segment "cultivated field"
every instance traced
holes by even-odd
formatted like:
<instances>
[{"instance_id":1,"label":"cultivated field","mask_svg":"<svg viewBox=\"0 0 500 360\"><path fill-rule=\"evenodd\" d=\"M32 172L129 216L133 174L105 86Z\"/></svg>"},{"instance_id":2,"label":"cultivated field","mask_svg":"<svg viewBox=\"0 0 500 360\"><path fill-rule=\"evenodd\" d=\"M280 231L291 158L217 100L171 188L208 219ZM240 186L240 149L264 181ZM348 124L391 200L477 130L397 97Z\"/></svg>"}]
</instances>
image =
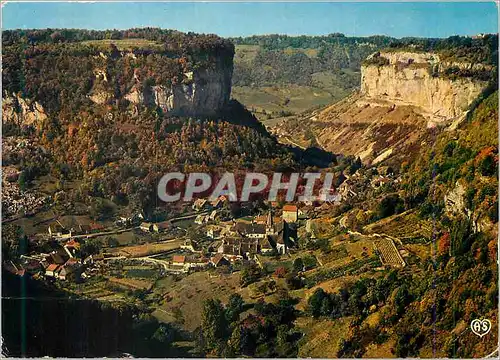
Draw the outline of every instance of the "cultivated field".
<instances>
[{"instance_id":1,"label":"cultivated field","mask_svg":"<svg viewBox=\"0 0 500 360\"><path fill-rule=\"evenodd\" d=\"M120 285L118 286L123 286L127 288L138 290L150 290L153 285L153 283L149 281L137 279L127 278L123 278L109 277L108 279L110 283Z\"/></svg>"},{"instance_id":2,"label":"cultivated field","mask_svg":"<svg viewBox=\"0 0 500 360\"><path fill-rule=\"evenodd\" d=\"M386 238L379 238L374 241L374 244L379 254L382 264L397 267L401 267L405 266L405 263L398 251L392 239Z\"/></svg>"},{"instance_id":3,"label":"cultivated field","mask_svg":"<svg viewBox=\"0 0 500 360\"><path fill-rule=\"evenodd\" d=\"M275 113L274 117L281 111L293 113L300 113L311 108L325 105L331 103L334 99L330 92L318 87L293 85L288 84L281 86L254 87L246 86L234 86L232 89L232 96L245 105L248 109L256 111L260 120L266 123L267 118L259 113Z\"/></svg>"},{"instance_id":4,"label":"cultivated field","mask_svg":"<svg viewBox=\"0 0 500 360\"><path fill-rule=\"evenodd\" d=\"M183 241L182 239L159 243L149 243L140 245L120 247L121 248L113 248L109 249L109 252L120 256L133 257L140 257L152 255L160 253L167 251L174 250L179 248Z\"/></svg>"}]
</instances>

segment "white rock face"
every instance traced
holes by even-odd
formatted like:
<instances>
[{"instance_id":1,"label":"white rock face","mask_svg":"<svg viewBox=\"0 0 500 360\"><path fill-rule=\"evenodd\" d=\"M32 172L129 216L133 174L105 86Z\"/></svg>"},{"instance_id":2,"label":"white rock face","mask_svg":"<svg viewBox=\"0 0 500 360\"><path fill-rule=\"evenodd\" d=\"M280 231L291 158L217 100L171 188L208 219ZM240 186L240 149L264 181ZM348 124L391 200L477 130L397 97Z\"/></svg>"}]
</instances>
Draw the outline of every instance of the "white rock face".
<instances>
[{"instance_id":1,"label":"white rock face","mask_svg":"<svg viewBox=\"0 0 500 360\"><path fill-rule=\"evenodd\" d=\"M436 54L426 53L392 52L381 52L380 56L389 60L389 64L381 66L374 65L362 66L361 92L369 98L383 99L396 104L417 106L421 108L424 115L430 118L435 122L440 122L459 117L463 115L473 100L477 97L487 84L482 81L474 81L469 78L461 78L454 80L432 76L430 72L433 68L437 70L453 65L463 68L475 68L479 65L465 64L444 64L440 62L439 58Z\"/></svg>"},{"instance_id":2,"label":"white rock face","mask_svg":"<svg viewBox=\"0 0 500 360\"><path fill-rule=\"evenodd\" d=\"M215 114L221 110L230 100L231 83L232 69L224 69L215 69L201 70L184 74L188 83L169 86L163 85L158 85L143 89L142 91L135 89L125 96L126 99L135 104L143 104L147 106L158 106L166 113L170 115L189 116L210 116Z\"/></svg>"},{"instance_id":3,"label":"white rock face","mask_svg":"<svg viewBox=\"0 0 500 360\"><path fill-rule=\"evenodd\" d=\"M471 214L470 210L466 207L465 199L466 189L464 185L457 181L454 189L453 189L445 195L445 208L447 213L452 214L461 214L465 215L470 216Z\"/></svg>"},{"instance_id":4,"label":"white rock face","mask_svg":"<svg viewBox=\"0 0 500 360\"><path fill-rule=\"evenodd\" d=\"M41 121L45 120L47 116L43 107L37 102L22 98L13 94L2 99L2 123L13 122L22 125L29 125L36 124Z\"/></svg>"}]
</instances>

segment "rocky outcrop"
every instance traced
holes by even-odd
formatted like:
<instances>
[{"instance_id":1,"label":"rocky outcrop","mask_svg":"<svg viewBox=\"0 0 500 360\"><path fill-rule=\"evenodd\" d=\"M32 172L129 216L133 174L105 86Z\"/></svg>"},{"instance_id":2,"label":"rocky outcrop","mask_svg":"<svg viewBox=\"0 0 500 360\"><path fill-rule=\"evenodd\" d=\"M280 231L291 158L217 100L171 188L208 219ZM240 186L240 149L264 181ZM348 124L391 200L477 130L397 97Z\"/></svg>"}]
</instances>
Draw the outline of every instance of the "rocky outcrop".
<instances>
[{"instance_id":1,"label":"rocky outcrop","mask_svg":"<svg viewBox=\"0 0 500 360\"><path fill-rule=\"evenodd\" d=\"M181 83L171 85L161 84L143 87L138 81L132 91L125 95L126 99L135 104L142 104L148 106L158 106L165 113L169 115L180 116L212 116L217 114L229 103L231 91L232 66L225 66L218 62L216 66L212 68L200 69L189 72L183 74L183 79Z\"/></svg>"},{"instance_id":2,"label":"rocky outcrop","mask_svg":"<svg viewBox=\"0 0 500 360\"><path fill-rule=\"evenodd\" d=\"M457 181L454 188L449 192L445 196L445 209L448 214L460 214L465 215L469 217L471 216L471 212L466 206L466 201L465 197L466 193L466 187L458 181Z\"/></svg>"},{"instance_id":3,"label":"rocky outcrop","mask_svg":"<svg viewBox=\"0 0 500 360\"><path fill-rule=\"evenodd\" d=\"M11 96L7 96L2 99L2 122L5 123L11 122L20 125L34 125L46 119L47 115L43 107L38 102L23 98L17 95L13 94Z\"/></svg>"},{"instance_id":4,"label":"rocky outcrop","mask_svg":"<svg viewBox=\"0 0 500 360\"><path fill-rule=\"evenodd\" d=\"M447 126L450 131L464 119L470 105L487 85L485 81L476 80L473 76L461 76L459 74L489 71L488 65L444 62L437 54L394 51L377 53L368 58L362 66L361 90L322 110L298 116L296 119L284 121L271 129L282 141L305 147L314 145L331 152L359 157L366 164L399 166L403 162L412 161L422 147L427 147L436 132L431 128ZM450 201L458 198L451 196ZM452 67L454 72L449 77Z\"/></svg>"},{"instance_id":5,"label":"rocky outcrop","mask_svg":"<svg viewBox=\"0 0 500 360\"><path fill-rule=\"evenodd\" d=\"M467 110L469 106L487 85L485 81L474 80L469 77L452 79L441 75L448 69L452 67L460 69L479 70L485 67L480 64L456 63L442 62L437 54L424 53L399 52L383 52L372 55L362 67L361 92L368 98L387 101L400 105L411 105L419 108L424 116L436 123L442 122L462 116Z\"/></svg>"}]
</instances>

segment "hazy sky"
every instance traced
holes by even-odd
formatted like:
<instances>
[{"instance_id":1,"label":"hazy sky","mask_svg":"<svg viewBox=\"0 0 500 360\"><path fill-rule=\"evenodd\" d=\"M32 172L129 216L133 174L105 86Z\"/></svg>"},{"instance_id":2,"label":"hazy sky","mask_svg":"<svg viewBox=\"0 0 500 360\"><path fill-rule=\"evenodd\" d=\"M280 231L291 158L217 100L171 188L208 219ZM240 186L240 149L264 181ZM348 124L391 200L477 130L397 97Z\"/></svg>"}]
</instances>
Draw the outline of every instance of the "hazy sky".
<instances>
[{"instance_id":1,"label":"hazy sky","mask_svg":"<svg viewBox=\"0 0 500 360\"><path fill-rule=\"evenodd\" d=\"M122 29L149 26L205 33L214 33L224 36L240 36L275 33L295 35L318 35L339 32L349 35L361 36L379 34L394 36L446 37L452 35L471 35L484 32L498 32L498 11L494 2L478 3L300 3L174 3L138 3L121 3L8 3L3 6L2 20L4 29L23 28L55 28Z\"/></svg>"}]
</instances>

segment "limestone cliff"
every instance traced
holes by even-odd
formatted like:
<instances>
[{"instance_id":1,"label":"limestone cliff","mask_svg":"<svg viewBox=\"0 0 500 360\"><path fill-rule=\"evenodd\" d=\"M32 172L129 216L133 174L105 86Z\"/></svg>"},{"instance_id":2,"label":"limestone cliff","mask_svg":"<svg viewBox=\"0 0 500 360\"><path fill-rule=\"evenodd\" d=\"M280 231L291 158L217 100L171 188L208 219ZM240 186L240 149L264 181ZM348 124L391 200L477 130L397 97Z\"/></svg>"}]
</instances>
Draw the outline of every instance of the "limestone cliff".
<instances>
[{"instance_id":1,"label":"limestone cliff","mask_svg":"<svg viewBox=\"0 0 500 360\"><path fill-rule=\"evenodd\" d=\"M4 58L3 77L4 121L18 120L32 122L32 113L44 113L48 116L58 116L60 111L64 109L63 123L82 111L86 112L95 107L118 107L121 111L129 109L129 114L136 114L145 107L161 108L164 114L178 116L208 117L219 113L229 104L233 67L234 45L227 40L211 35L184 34L180 32L148 30L146 35L155 40L148 40L134 37L125 41L108 42L104 40L56 42L43 39L23 53L16 43L20 37L13 38L2 50ZM22 94L22 99L17 98L11 94ZM19 61L24 58L31 59L27 61Z\"/></svg>"},{"instance_id":2,"label":"limestone cliff","mask_svg":"<svg viewBox=\"0 0 500 360\"><path fill-rule=\"evenodd\" d=\"M34 125L46 119L47 115L43 107L38 102L25 99L15 94L11 94L2 99L2 122L11 122L20 125Z\"/></svg>"},{"instance_id":3,"label":"limestone cliff","mask_svg":"<svg viewBox=\"0 0 500 360\"><path fill-rule=\"evenodd\" d=\"M228 103L230 99L231 89L232 66L225 66L219 62L212 68L205 68L183 73L183 82L176 84L156 84L153 86L141 86L141 81L136 78L136 84L130 92L125 95L125 99L135 104L142 104L148 106L158 106L165 114L180 116L211 116L216 114L222 110Z\"/></svg>"},{"instance_id":4,"label":"limestone cliff","mask_svg":"<svg viewBox=\"0 0 500 360\"><path fill-rule=\"evenodd\" d=\"M436 134L433 127L453 129L464 119L469 107L487 85L486 81L478 80L476 74L491 71L491 67L481 64L451 63L441 60L438 54L401 52L380 52L369 57L362 67L361 89L350 96L324 109L283 121L270 129L284 142L305 147L314 145L335 153L359 156L364 163L398 165L413 158L422 146L428 146Z\"/></svg>"},{"instance_id":5,"label":"limestone cliff","mask_svg":"<svg viewBox=\"0 0 500 360\"><path fill-rule=\"evenodd\" d=\"M439 55L430 53L390 52L381 52L371 56L362 67L361 92L369 99L385 100L400 105L411 105L419 108L424 116L436 122L441 122L459 117L464 114L469 106L486 85L485 81L475 80L470 77L461 77L452 79L441 75L451 68L478 70L476 69L485 67L480 64L450 63L440 61ZM370 64L370 60L378 58L375 64Z\"/></svg>"}]
</instances>

